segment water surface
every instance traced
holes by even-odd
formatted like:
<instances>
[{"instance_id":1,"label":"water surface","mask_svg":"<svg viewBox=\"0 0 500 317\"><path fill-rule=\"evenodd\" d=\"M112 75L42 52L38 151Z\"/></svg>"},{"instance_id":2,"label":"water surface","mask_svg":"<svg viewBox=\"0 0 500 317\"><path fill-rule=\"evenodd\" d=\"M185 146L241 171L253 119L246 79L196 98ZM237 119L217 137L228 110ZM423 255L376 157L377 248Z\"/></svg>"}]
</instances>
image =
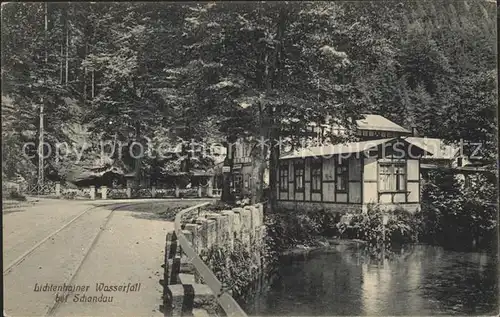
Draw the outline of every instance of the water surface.
<instances>
[{"instance_id":1,"label":"water surface","mask_svg":"<svg viewBox=\"0 0 500 317\"><path fill-rule=\"evenodd\" d=\"M310 316L323 315L353 315L376 316L399 315L498 315L498 296L497 257L484 253L458 252L444 250L439 247L417 245L405 250L387 259L379 261L372 259L356 247L338 247L309 254L306 260L294 259L283 262L275 277L268 287L253 292L253 298L247 298L241 305L249 315L306 315Z\"/></svg>"}]
</instances>

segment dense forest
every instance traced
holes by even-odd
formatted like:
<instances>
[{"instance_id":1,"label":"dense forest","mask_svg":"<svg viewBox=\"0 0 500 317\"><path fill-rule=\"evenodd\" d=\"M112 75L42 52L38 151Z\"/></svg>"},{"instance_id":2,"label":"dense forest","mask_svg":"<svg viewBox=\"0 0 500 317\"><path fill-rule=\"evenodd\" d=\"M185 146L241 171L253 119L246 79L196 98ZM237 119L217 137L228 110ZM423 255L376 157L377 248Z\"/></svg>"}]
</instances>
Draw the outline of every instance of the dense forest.
<instances>
[{"instance_id":1,"label":"dense forest","mask_svg":"<svg viewBox=\"0 0 500 317\"><path fill-rule=\"evenodd\" d=\"M496 4L488 1L361 1L348 2L103 3L99 2L59 3L9 3L2 6L2 178L8 179L22 178L29 182L36 178L38 158L25 159L23 146L27 141L38 145L39 107L44 104L44 140L49 143L81 144L82 140L120 140L128 144L135 140L149 146L162 143L175 144L179 139L209 142L226 140L239 136L265 137L271 141L292 131L291 136L297 136L306 122L323 120L329 114L348 127L351 119L367 112L380 114L405 127L416 127L420 135L456 142L462 139L482 143L481 156L495 160L497 154L496 89ZM46 178L66 180L100 156L98 146L85 147L81 162L74 163L79 151L72 151L63 160L52 154L45 162ZM161 172L180 170L181 166L177 161L147 157L137 164L125 156L113 157L107 164L123 166L124 170L139 168L145 171L159 168ZM271 158L271 169L279 154L273 146L269 151L255 151L256 163ZM193 160L193 167L207 162Z\"/></svg>"}]
</instances>

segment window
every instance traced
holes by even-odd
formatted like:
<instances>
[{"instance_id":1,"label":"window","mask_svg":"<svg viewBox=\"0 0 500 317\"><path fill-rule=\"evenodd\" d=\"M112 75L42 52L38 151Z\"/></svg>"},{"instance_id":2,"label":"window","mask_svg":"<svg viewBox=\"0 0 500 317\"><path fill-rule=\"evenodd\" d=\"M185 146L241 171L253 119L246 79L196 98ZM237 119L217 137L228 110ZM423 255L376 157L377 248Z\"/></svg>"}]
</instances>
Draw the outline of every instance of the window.
<instances>
[{"instance_id":1,"label":"window","mask_svg":"<svg viewBox=\"0 0 500 317\"><path fill-rule=\"evenodd\" d=\"M242 175L240 174L236 174L234 178L234 189L239 192L241 190L242 184Z\"/></svg>"},{"instance_id":2,"label":"window","mask_svg":"<svg viewBox=\"0 0 500 317\"><path fill-rule=\"evenodd\" d=\"M288 165L286 164L281 164L279 168L279 183L280 191L285 192L289 191L288 190L288 182L289 184L288 175Z\"/></svg>"},{"instance_id":3,"label":"window","mask_svg":"<svg viewBox=\"0 0 500 317\"><path fill-rule=\"evenodd\" d=\"M405 163L392 163L390 164L380 164L379 171L379 185L380 191L406 191L406 178Z\"/></svg>"},{"instance_id":4,"label":"window","mask_svg":"<svg viewBox=\"0 0 500 317\"><path fill-rule=\"evenodd\" d=\"M322 174L322 164L321 160L314 160L312 161L311 162L311 192L321 192Z\"/></svg>"},{"instance_id":5,"label":"window","mask_svg":"<svg viewBox=\"0 0 500 317\"><path fill-rule=\"evenodd\" d=\"M304 191L304 164L302 163L298 163L294 164L294 187L296 192L300 192Z\"/></svg>"},{"instance_id":6,"label":"window","mask_svg":"<svg viewBox=\"0 0 500 317\"><path fill-rule=\"evenodd\" d=\"M338 192L347 191L348 175L348 161L342 161L340 162L336 162L338 163L336 169L336 189Z\"/></svg>"}]
</instances>

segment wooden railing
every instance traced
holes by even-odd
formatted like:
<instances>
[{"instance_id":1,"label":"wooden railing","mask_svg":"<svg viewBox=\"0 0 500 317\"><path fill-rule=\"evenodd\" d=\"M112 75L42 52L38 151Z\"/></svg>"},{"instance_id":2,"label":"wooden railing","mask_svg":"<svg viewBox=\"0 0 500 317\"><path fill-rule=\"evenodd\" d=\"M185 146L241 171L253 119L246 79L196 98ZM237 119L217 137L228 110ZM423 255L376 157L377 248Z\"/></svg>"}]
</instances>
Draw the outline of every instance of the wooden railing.
<instances>
[{"instance_id":1,"label":"wooden railing","mask_svg":"<svg viewBox=\"0 0 500 317\"><path fill-rule=\"evenodd\" d=\"M54 195L55 193L55 184L51 183L46 183L42 185L35 184L31 184L29 185L24 189L23 190L24 192L29 195Z\"/></svg>"},{"instance_id":2,"label":"wooden railing","mask_svg":"<svg viewBox=\"0 0 500 317\"><path fill-rule=\"evenodd\" d=\"M208 266L200 258L182 231L182 216L194 210L198 210L199 214L200 209L211 203L207 202L207 203L200 204L183 210L176 215L175 220L175 232L183 252L191 261L191 262L205 283L212 291L215 295L220 305L223 309L228 317L247 317L247 315L244 311L229 293L223 289L222 284Z\"/></svg>"},{"instance_id":3,"label":"wooden railing","mask_svg":"<svg viewBox=\"0 0 500 317\"><path fill-rule=\"evenodd\" d=\"M219 189L216 188L212 189L212 196L215 197L220 197L222 194L222 189Z\"/></svg>"}]
</instances>

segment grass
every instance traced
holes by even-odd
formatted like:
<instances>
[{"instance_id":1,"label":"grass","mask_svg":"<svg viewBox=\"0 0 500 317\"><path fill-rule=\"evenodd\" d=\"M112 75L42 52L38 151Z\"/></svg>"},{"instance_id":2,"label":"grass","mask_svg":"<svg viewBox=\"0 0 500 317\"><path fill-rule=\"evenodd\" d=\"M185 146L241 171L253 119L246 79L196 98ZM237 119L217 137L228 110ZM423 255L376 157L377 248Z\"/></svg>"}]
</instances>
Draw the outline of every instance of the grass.
<instances>
[{"instance_id":1,"label":"grass","mask_svg":"<svg viewBox=\"0 0 500 317\"><path fill-rule=\"evenodd\" d=\"M155 201L157 202L143 202L124 207L119 209L122 210L131 211L149 215L147 218L154 219L158 219L170 221L174 221L177 213L184 209L197 205L204 201L169 201L161 202ZM145 215L144 217L138 216L142 218L146 218Z\"/></svg>"}]
</instances>

